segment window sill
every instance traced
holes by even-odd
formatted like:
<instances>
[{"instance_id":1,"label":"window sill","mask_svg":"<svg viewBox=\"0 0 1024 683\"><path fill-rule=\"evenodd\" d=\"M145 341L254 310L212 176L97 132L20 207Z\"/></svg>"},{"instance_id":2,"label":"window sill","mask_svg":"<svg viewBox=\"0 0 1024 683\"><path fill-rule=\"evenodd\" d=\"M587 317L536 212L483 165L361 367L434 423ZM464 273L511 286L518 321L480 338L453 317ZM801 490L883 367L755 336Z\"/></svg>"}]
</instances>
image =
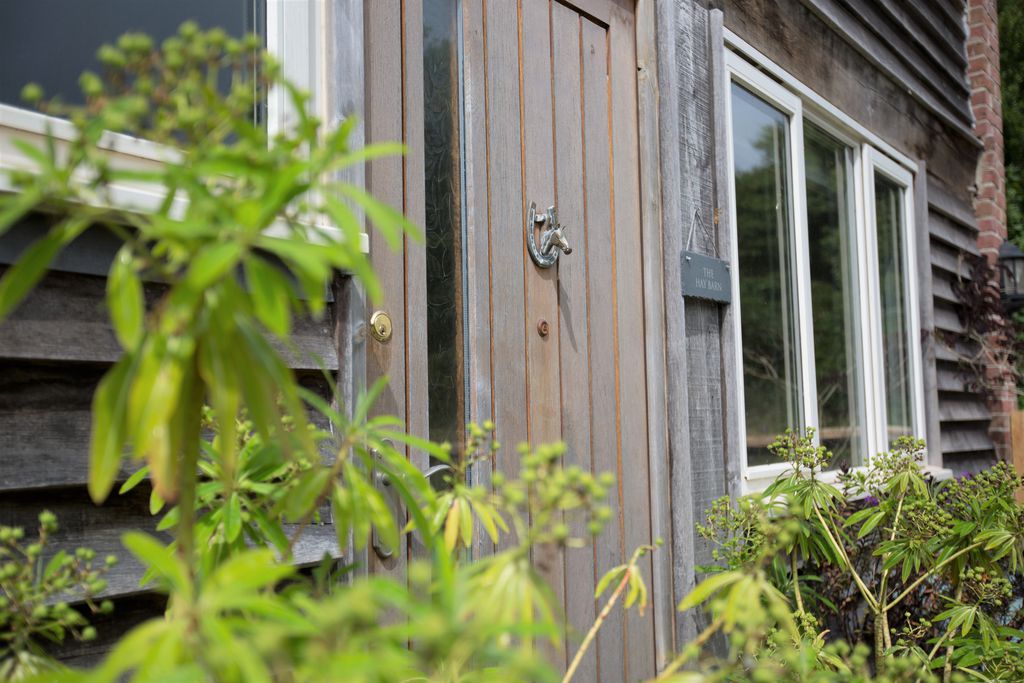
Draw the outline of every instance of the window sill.
<instances>
[{"instance_id":1,"label":"window sill","mask_svg":"<svg viewBox=\"0 0 1024 683\"><path fill-rule=\"evenodd\" d=\"M749 468L744 473L741 489L743 495L747 495L762 492L780 475L790 471L790 465L780 463ZM922 472L936 481L945 481L953 478L954 474L951 469L932 464L926 464L921 467ZM831 470L821 474L820 479L828 484L836 484L838 480L839 470Z\"/></svg>"},{"instance_id":2,"label":"window sill","mask_svg":"<svg viewBox=\"0 0 1024 683\"><path fill-rule=\"evenodd\" d=\"M68 121L5 104L0 104L0 192L11 192L16 190L5 171L18 171L35 172L37 163L18 149L14 142L22 141L45 149L48 131L53 136L59 158L75 135L74 126ZM99 146L109 153L112 167L122 170L151 171L160 168L161 164L180 160L179 152L162 145L118 133L107 132L101 140ZM127 181L111 184L107 202L95 197L95 204L132 212L144 213L156 210L164 200L162 186L152 183ZM285 225L280 222L272 225L265 233L271 237L285 235ZM329 224L318 223L318 229L335 236L340 236L340 231ZM369 237L365 232L360 234L360 248L363 253L369 253ZM175 199L171 214L184 213L185 200Z\"/></svg>"}]
</instances>

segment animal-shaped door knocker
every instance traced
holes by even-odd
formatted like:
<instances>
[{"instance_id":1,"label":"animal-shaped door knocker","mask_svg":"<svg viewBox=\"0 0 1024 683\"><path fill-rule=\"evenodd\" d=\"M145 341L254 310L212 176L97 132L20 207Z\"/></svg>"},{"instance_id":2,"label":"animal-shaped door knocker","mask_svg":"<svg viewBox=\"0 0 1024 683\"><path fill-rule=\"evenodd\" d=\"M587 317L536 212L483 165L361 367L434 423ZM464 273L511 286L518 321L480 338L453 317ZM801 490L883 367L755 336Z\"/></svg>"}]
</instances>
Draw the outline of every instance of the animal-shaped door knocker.
<instances>
[{"instance_id":1,"label":"animal-shaped door knocker","mask_svg":"<svg viewBox=\"0 0 1024 683\"><path fill-rule=\"evenodd\" d=\"M572 250L565 237L565 227L559 224L555 206L548 207L547 213L536 213L536 203L531 202L526 227L526 237L529 253L536 265L541 268L548 268L556 263L561 253L571 254ZM538 246L535 230L538 225L541 229L540 241ZM548 229L543 229L546 223Z\"/></svg>"}]
</instances>

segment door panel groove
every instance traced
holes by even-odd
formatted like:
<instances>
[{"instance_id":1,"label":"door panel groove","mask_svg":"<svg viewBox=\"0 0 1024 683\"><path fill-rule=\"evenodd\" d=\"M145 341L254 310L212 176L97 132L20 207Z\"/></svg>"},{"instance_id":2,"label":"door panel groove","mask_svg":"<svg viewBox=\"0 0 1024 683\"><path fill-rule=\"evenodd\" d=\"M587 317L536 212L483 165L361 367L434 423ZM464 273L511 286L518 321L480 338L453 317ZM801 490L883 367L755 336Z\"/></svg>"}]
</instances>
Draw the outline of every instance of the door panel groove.
<instances>
[{"instance_id":1,"label":"door panel groove","mask_svg":"<svg viewBox=\"0 0 1024 683\"><path fill-rule=\"evenodd\" d=\"M590 245L591 218L589 207L590 200L587 155L587 133L589 122L586 111L586 71L584 31L587 24L582 16L578 19L577 34L578 82L578 102L580 122L581 174L582 223L580 227L583 235L584 278L583 276L584 302L586 311L584 333L584 342L586 350L587 398L588 417L590 425L594 424L593 367L591 352L591 342L592 326L591 318L592 304L590 284L587 274L591 272ZM593 666L589 679L595 681L601 680L602 654L599 640L594 649ZM595 587L600 578L598 570L598 550L596 542L591 545L590 560L590 571ZM594 451L594 432L588 429L589 471L596 473L597 469ZM599 611L600 607L595 599L593 609Z\"/></svg>"},{"instance_id":2,"label":"door panel groove","mask_svg":"<svg viewBox=\"0 0 1024 683\"><path fill-rule=\"evenodd\" d=\"M588 303L586 297L587 256L589 249L584 204L583 124L581 50L581 19L577 13L555 2L552 6L552 87L555 196L560 221L567 226L573 252L560 258L557 264L557 300L559 319L558 359L561 401L562 437L567 447L565 462L588 472L594 470L590 458L591 424L588 341L587 331ZM570 551L563 554L567 621L578 629L586 629L596 616L597 611L591 585L569 578L595 575L593 549L589 552ZM577 674L580 680L597 680L597 652L583 661ZM585 537L589 534L583 520L574 520L570 527L573 534ZM569 654L574 653L580 639L574 633L569 640Z\"/></svg>"},{"instance_id":3,"label":"door panel groove","mask_svg":"<svg viewBox=\"0 0 1024 683\"><path fill-rule=\"evenodd\" d=\"M630 520L624 527L624 554L638 546L651 543L650 490L647 436L646 384L643 303L643 266L641 255L639 160L634 13L615 7L611 13L611 27L608 33L613 55L627 57L610 60L610 92L614 94L612 146L614 150L613 182L616 268L617 344L620 362L621 457L630 457L629 467L623 463L620 489L623 493L624 519ZM655 675L653 617L632 611L627 614L627 679L644 679ZM649 556L639 565L646 576L650 576L652 567ZM623 372L621 358L628 358L629 372Z\"/></svg>"},{"instance_id":4,"label":"door panel groove","mask_svg":"<svg viewBox=\"0 0 1024 683\"><path fill-rule=\"evenodd\" d=\"M533 554L576 631L552 658L562 668L601 606L591 593L595 579L625 560L634 547L651 542L646 349L640 209L639 146L634 18L630 3L620 0L462 0L461 145L464 180L454 201L463 201L465 278L459 287L467 303L461 324L465 338L469 414L477 420L493 418L502 448L491 466L474 471L475 481L486 484L492 470L513 478L519 474L517 444L566 441L565 464L596 473L613 472L618 480L610 494L611 522L590 549ZM387 200L413 214L431 209L424 199L423 117L425 102L416 30L424 0L375 0L368 10L373 58L368 60L368 136L375 140L403 138L411 156L403 163L371 165L372 184ZM371 350L371 375L391 374L393 384L381 409L405 415L412 430L422 416L428 361L415 355L423 350L420 305L428 300L412 243L396 256L381 251L378 242L372 257L384 283L386 304L399 312L392 348ZM611 682L640 679L654 675L654 624L652 615L613 609L582 666L580 680ZM526 251L524 222L530 201L542 212L555 205L573 250L550 269L536 268ZM402 36L384 20L394 6L402 10ZM475 543L474 553L491 552L489 540ZM574 535L586 529L570 518ZM648 579L652 565L645 561L640 569ZM539 321L547 321L547 335L539 334ZM396 116L394 99L405 97Z\"/></svg>"},{"instance_id":5,"label":"door panel groove","mask_svg":"<svg viewBox=\"0 0 1024 683\"><path fill-rule=\"evenodd\" d=\"M609 501L613 516L603 535L595 542L596 572L598 577L622 562L620 511L616 416L617 395L614 383L614 323L610 304L612 295L611 264L612 252L610 204L610 108L606 67L608 58L606 30L585 19L582 23L582 93L584 150L587 246L587 284L590 302L588 340L589 347L592 425L591 446L594 472L615 472L618 481ZM597 637L598 681L617 682L623 680L623 649L626 637L622 610L613 610Z\"/></svg>"}]
</instances>

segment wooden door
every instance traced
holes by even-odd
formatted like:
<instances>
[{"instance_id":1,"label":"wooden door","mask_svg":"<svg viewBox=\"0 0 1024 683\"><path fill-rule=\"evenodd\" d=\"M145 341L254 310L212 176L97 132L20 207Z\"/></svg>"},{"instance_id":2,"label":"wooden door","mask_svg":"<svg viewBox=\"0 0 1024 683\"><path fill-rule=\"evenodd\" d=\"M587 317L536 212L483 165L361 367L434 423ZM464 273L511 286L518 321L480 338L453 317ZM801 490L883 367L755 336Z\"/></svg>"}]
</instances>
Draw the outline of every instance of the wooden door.
<instances>
[{"instance_id":1,"label":"wooden door","mask_svg":"<svg viewBox=\"0 0 1024 683\"><path fill-rule=\"evenodd\" d=\"M435 143L436 68L428 42L436 40L437 6L449 2L456 18L450 92L458 120L448 122L458 140L452 162L458 169L447 208L458 217L448 239L458 253L456 283L458 383L448 385L467 421L493 419L503 448L493 466L511 477L518 471L516 443L567 442L567 464L617 475L618 486L611 496L613 519L593 548L537 559L564 604L568 622L579 631L559 657L570 657L599 609L592 595L597 578L651 538L638 141L636 59L633 4L627 0L375 0L367 3L367 132L370 140L404 139L410 150L408 158L373 163L368 178L371 191L400 207L428 232L428 247L409 245L398 255L372 243L372 256L386 288L385 308L395 313L395 338L387 347L368 340L368 373L392 376L386 410L406 417L412 431L431 434L436 383L429 376L436 363L433 354L427 271L436 267L432 232L437 202ZM655 674L654 617L614 609L576 678L582 681L638 680ZM531 201L542 211L554 204L573 250L552 268L538 269L526 250L525 225ZM485 481L490 473L481 468L474 474ZM393 560L380 570L401 570Z\"/></svg>"}]
</instances>

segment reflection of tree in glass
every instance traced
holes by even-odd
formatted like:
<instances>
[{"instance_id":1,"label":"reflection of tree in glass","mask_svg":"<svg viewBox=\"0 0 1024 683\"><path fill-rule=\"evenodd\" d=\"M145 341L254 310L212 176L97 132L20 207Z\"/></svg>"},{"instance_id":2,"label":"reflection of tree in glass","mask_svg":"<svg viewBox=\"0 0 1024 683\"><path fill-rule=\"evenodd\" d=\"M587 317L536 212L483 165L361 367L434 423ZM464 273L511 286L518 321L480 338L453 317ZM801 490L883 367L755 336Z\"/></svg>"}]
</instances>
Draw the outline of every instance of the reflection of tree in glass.
<instances>
[{"instance_id":1,"label":"reflection of tree in glass","mask_svg":"<svg viewBox=\"0 0 1024 683\"><path fill-rule=\"evenodd\" d=\"M908 435L912 432L911 415L909 337L905 290L905 257L903 245L903 189L876 172L875 177L875 207L882 316L882 339L884 359L887 426L890 441L901 435Z\"/></svg>"},{"instance_id":2,"label":"reflection of tree in glass","mask_svg":"<svg viewBox=\"0 0 1024 683\"><path fill-rule=\"evenodd\" d=\"M849 175L845 146L810 124L805 124L805 164L809 257L819 432L820 440L834 452L834 466L853 463L853 459L861 450L860 389L858 379L856 293L851 285L856 271L850 234Z\"/></svg>"},{"instance_id":3,"label":"reflection of tree in glass","mask_svg":"<svg viewBox=\"0 0 1024 683\"><path fill-rule=\"evenodd\" d=\"M424 120L427 298L428 402L431 440L441 442L448 441L457 447L463 432L462 385L462 348L460 318L461 298L459 150L459 119L457 105L457 54L455 46L455 3L451 0L427 0L424 4Z\"/></svg>"},{"instance_id":4,"label":"reflection of tree in glass","mask_svg":"<svg viewBox=\"0 0 1024 683\"><path fill-rule=\"evenodd\" d=\"M739 268L748 464L757 465L775 461L766 448L775 434L799 422L795 322L792 295L793 276L791 238L786 171L786 117L739 86L733 86L733 130L736 165L735 183Z\"/></svg>"}]
</instances>

